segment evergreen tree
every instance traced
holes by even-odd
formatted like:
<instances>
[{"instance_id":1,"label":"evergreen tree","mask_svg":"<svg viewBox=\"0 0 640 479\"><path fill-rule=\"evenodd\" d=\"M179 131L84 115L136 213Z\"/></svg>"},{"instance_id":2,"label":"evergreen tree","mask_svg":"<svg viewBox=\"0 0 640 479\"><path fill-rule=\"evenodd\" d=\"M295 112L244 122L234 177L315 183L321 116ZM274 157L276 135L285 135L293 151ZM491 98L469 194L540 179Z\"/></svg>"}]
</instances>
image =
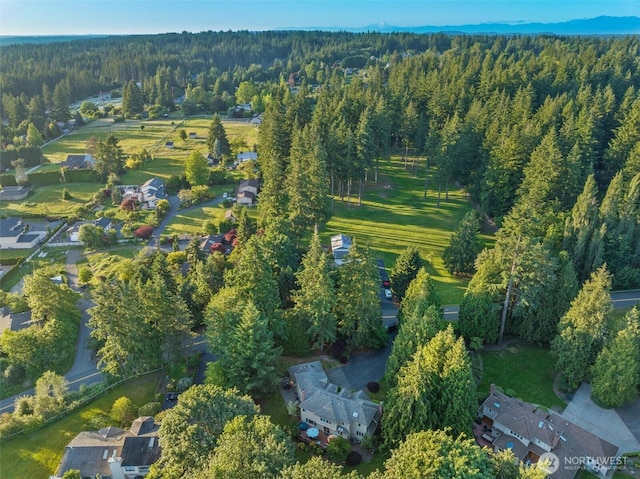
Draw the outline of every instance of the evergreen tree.
<instances>
[{"instance_id":1,"label":"evergreen tree","mask_svg":"<svg viewBox=\"0 0 640 479\"><path fill-rule=\"evenodd\" d=\"M588 278L592 271L599 267L602 263L602 251L603 247L602 236L606 229L601 229L598 219L597 187L594 176L590 175L585 183L583 191L578 197L566 222L563 244L563 248L571 254L579 282L581 283Z\"/></svg>"},{"instance_id":2,"label":"evergreen tree","mask_svg":"<svg viewBox=\"0 0 640 479\"><path fill-rule=\"evenodd\" d=\"M224 155L229 155L231 152L230 145L224 128L218 115L214 115L210 124L208 132L207 144L209 153L215 156L213 158L220 158ZM219 157L216 157L215 154L220 152L223 154ZM218 145L217 152L215 145L217 139L218 141Z\"/></svg>"},{"instance_id":3,"label":"evergreen tree","mask_svg":"<svg viewBox=\"0 0 640 479\"><path fill-rule=\"evenodd\" d=\"M480 219L478 213L474 211L469 211L463 218L454 231L451 236L449 244L445 249L443 253L443 261L448 271L452 274L467 274L472 275L475 271L475 260L481 249L481 244L478 237L478 233L480 228Z\"/></svg>"},{"instance_id":4,"label":"evergreen tree","mask_svg":"<svg viewBox=\"0 0 640 479\"><path fill-rule=\"evenodd\" d=\"M297 131L294 136L290 159L284 186L287 192L288 202L287 206L289 228L297 241L315 227L323 226L329 215L328 197L327 193L328 177L326 170L326 152L308 128L302 131Z\"/></svg>"},{"instance_id":5,"label":"evergreen tree","mask_svg":"<svg viewBox=\"0 0 640 479\"><path fill-rule=\"evenodd\" d=\"M588 379L589 372L603 346L604 340L609 331L611 325L613 309L609 292L611 285L611 277L605 267L601 267L591 275L590 279L586 281L576 298L572 301L570 309L560 321L559 326L559 335L552 341L552 351L557 357L556 368L564 373L566 386L570 390L575 390L583 380Z\"/></svg>"},{"instance_id":6,"label":"evergreen tree","mask_svg":"<svg viewBox=\"0 0 640 479\"><path fill-rule=\"evenodd\" d=\"M119 145L119 141L115 136L111 135L106 140L98 139L93 156L95 161L94 170L100 175L102 179L106 181L110 174L114 174L118 175L124 167L124 156L122 149Z\"/></svg>"},{"instance_id":7,"label":"evergreen tree","mask_svg":"<svg viewBox=\"0 0 640 479\"><path fill-rule=\"evenodd\" d=\"M339 335L347 339L354 348L370 347L378 348L384 345L387 339L382 322L379 294L379 275L377 266L371 257L368 249L359 247L355 241L345 259L345 264L340 266L337 291L335 314L338 319L338 329Z\"/></svg>"},{"instance_id":8,"label":"evergreen tree","mask_svg":"<svg viewBox=\"0 0 640 479\"><path fill-rule=\"evenodd\" d=\"M416 276L409 285L402 300L398 314L398 318L401 323L406 316L414 315L418 317L422 315L430 305L435 305L439 310L441 303L434 281L427 272L423 265L418 271Z\"/></svg>"},{"instance_id":9,"label":"evergreen tree","mask_svg":"<svg viewBox=\"0 0 640 479\"><path fill-rule=\"evenodd\" d=\"M469 433L476 414L476 394L471 362L462 338L456 339L451 326L436 334L428 343L417 350L411 361L400 369L396 386L389 391L382 420L382 431L386 446L391 449L410 434L428 429L436 429L451 428L453 434Z\"/></svg>"},{"instance_id":10,"label":"evergreen tree","mask_svg":"<svg viewBox=\"0 0 640 479\"><path fill-rule=\"evenodd\" d=\"M401 302L404 297L405 293L410 284L416 277L420 269L423 265L423 261L416 247L414 246L408 246L397 259L390 273L391 289Z\"/></svg>"},{"instance_id":11,"label":"evergreen tree","mask_svg":"<svg viewBox=\"0 0 640 479\"><path fill-rule=\"evenodd\" d=\"M640 382L640 312L635 307L626 314L627 325L616 334L604 347L597 357L592 370L592 381L593 393L606 407L617 407L634 401L638 396L638 386Z\"/></svg>"},{"instance_id":12,"label":"evergreen tree","mask_svg":"<svg viewBox=\"0 0 640 479\"><path fill-rule=\"evenodd\" d=\"M143 93L135 82L132 80L124 85L123 90L122 103L123 109L123 113L128 119L142 113L144 108L144 102Z\"/></svg>"},{"instance_id":13,"label":"evergreen tree","mask_svg":"<svg viewBox=\"0 0 640 479\"><path fill-rule=\"evenodd\" d=\"M282 185L286 174L290 152L290 139L287 131L281 127L284 123L284 115L281 106L276 102L272 102L267 106L259 132L258 141L258 164L261 174L262 181L258 207L258 226L265 228L282 218L287 217L287 200L286 193Z\"/></svg>"},{"instance_id":14,"label":"evergreen tree","mask_svg":"<svg viewBox=\"0 0 640 479\"><path fill-rule=\"evenodd\" d=\"M459 332L469 341L473 338L480 338L484 344L497 342L500 326L500 314L499 305L492 300L492 295L486 291L474 292L467 290L460 305L459 316Z\"/></svg>"},{"instance_id":15,"label":"evergreen tree","mask_svg":"<svg viewBox=\"0 0 640 479\"><path fill-rule=\"evenodd\" d=\"M386 364L385 378L389 387L393 387L397 384L399 371L412 359L417 350L421 348L429 342L439 331L443 330L445 325L438 307L432 304L428 306L424 311L416 310L409 314L404 316L393 344L391 352Z\"/></svg>"},{"instance_id":16,"label":"evergreen tree","mask_svg":"<svg viewBox=\"0 0 640 479\"><path fill-rule=\"evenodd\" d=\"M313 348L323 349L325 345L334 342L336 338L336 317L334 313L336 298L333 282L329 273L329 260L327 255L323 250L318 235L314 233L308 253L302 259L302 269L296 274L299 290L293 293L294 310L307 320L309 334L311 338Z\"/></svg>"},{"instance_id":17,"label":"evergreen tree","mask_svg":"<svg viewBox=\"0 0 640 479\"><path fill-rule=\"evenodd\" d=\"M281 350L275 347L273 341L273 336L268 327L268 323L262 313L249 301L244 308L225 350L219 352L220 356L219 360L224 370L227 385L233 387L255 398L269 394L277 382L277 363L280 356Z\"/></svg>"}]
</instances>

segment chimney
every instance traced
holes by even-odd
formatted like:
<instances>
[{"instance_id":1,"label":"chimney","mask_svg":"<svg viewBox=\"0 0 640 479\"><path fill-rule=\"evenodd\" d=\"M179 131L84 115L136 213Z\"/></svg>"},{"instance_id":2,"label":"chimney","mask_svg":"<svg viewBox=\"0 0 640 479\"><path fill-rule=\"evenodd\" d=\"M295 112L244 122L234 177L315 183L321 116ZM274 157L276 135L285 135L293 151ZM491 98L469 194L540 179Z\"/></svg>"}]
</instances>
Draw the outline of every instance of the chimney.
<instances>
[{"instance_id":1,"label":"chimney","mask_svg":"<svg viewBox=\"0 0 640 479\"><path fill-rule=\"evenodd\" d=\"M494 393L495 389L495 385L496 384L492 383L490 385L489 393L490 395Z\"/></svg>"}]
</instances>

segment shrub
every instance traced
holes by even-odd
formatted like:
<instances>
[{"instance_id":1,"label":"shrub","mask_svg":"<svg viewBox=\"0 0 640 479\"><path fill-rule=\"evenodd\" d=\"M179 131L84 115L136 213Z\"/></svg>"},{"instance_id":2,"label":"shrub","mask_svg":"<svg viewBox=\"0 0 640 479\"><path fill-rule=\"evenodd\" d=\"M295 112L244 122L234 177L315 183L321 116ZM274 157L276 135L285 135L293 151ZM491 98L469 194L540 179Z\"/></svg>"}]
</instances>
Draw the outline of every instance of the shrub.
<instances>
[{"instance_id":1,"label":"shrub","mask_svg":"<svg viewBox=\"0 0 640 479\"><path fill-rule=\"evenodd\" d=\"M137 201L133 198L127 198L122 201L120 205L120 209L126 211L132 211L136 209L137 205Z\"/></svg>"},{"instance_id":2,"label":"shrub","mask_svg":"<svg viewBox=\"0 0 640 479\"><path fill-rule=\"evenodd\" d=\"M112 408L111 413L112 418L119 423L124 425L130 423L134 420L136 415L136 411L133 403L128 397L122 396L114 401Z\"/></svg>"},{"instance_id":3,"label":"shrub","mask_svg":"<svg viewBox=\"0 0 640 479\"><path fill-rule=\"evenodd\" d=\"M333 358L337 359L343 356L344 351L346 347L346 341L344 340L340 340L335 342L331 345L331 354Z\"/></svg>"},{"instance_id":4,"label":"shrub","mask_svg":"<svg viewBox=\"0 0 640 479\"><path fill-rule=\"evenodd\" d=\"M135 230L134 235L137 238L144 239L148 239L152 236L153 232L153 228L150 226L145 225L140 227Z\"/></svg>"},{"instance_id":5,"label":"shrub","mask_svg":"<svg viewBox=\"0 0 640 479\"><path fill-rule=\"evenodd\" d=\"M350 451L346 459L346 465L353 466L360 464L362 460L362 456L359 452L355 451Z\"/></svg>"},{"instance_id":6,"label":"shrub","mask_svg":"<svg viewBox=\"0 0 640 479\"><path fill-rule=\"evenodd\" d=\"M376 382L369 382L366 387L370 392L375 394L375 393L379 392L380 388L379 384Z\"/></svg>"},{"instance_id":7,"label":"shrub","mask_svg":"<svg viewBox=\"0 0 640 479\"><path fill-rule=\"evenodd\" d=\"M138 415L142 417L143 416L154 416L160 412L162 406L160 402L154 401L146 404L140 407L138 411Z\"/></svg>"},{"instance_id":8,"label":"shrub","mask_svg":"<svg viewBox=\"0 0 640 479\"><path fill-rule=\"evenodd\" d=\"M72 195L70 193L67 188L63 188L61 195L61 199L64 200L70 200L72 199Z\"/></svg>"},{"instance_id":9,"label":"shrub","mask_svg":"<svg viewBox=\"0 0 640 479\"><path fill-rule=\"evenodd\" d=\"M349 443L344 437L340 436L335 437L331 438L326 448L327 455L330 460L341 463L345 461L351 449L351 445Z\"/></svg>"}]
</instances>

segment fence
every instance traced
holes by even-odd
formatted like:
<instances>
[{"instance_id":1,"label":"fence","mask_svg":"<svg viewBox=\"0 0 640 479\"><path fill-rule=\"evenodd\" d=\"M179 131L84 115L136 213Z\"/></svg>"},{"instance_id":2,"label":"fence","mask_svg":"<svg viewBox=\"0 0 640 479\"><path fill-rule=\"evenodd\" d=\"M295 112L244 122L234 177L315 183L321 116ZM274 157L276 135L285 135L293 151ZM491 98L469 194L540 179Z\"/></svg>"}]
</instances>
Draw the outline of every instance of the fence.
<instances>
[{"instance_id":1,"label":"fence","mask_svg":"<svg viewBox=\"0 0 640 479\"><path fill-rule=\"evenodd\" d=\"M163 368L158 368L153 370L138 374L132 377L118 381L108 386L96 393L80 400L74 403L58 414L50 418L35 426L25 428L5 436L0 436L4 440L10 439L22 434L36 431L54 422L67 416L73 412L97 398L104 395L113 388L131 380L155 373L163 370Z\"/></svg>"}]
</instances>

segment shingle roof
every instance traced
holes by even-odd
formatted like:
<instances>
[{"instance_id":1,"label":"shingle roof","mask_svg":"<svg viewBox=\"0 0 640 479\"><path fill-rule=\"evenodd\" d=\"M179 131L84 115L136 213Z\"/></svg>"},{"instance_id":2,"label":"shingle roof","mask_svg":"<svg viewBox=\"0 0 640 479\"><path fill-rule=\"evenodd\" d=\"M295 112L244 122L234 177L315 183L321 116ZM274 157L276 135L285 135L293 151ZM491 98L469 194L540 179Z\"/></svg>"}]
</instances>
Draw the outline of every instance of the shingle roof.
<instances>
[{"instance_id":1,"label":"shingle roof","mask_svg":"<svg viewBox=\"0 0 640 479\"><path fill-rule=\"evenodd\" d=\"M355 422L367 425L374 419L380 407L368 399L364 391L357 391L353 394L345 389L339 390L335 384L330 383L324 369L319 361L307 363L290 367L289 372L295 381L299 396L301 400L300 407L313 413L320 417L336 423L348 423Z\"/></svg>"}]
</instances>

